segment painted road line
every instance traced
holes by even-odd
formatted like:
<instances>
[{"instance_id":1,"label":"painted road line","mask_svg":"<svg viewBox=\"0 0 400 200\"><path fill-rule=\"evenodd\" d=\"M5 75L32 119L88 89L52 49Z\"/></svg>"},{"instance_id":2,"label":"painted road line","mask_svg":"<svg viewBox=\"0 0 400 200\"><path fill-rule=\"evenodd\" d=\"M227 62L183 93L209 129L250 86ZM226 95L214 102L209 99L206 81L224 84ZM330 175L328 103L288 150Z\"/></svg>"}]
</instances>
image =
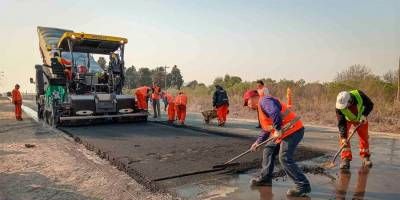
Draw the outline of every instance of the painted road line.
<instances>
[{"instance_id":1,"label":"painted road line","mask_svg":"<svg viewBox=\"0 0 400 200\"><path fill-rule=\"evenodd\" d=\"M23 105L22 106L22 110L30 117L37 122L39 121L38 117L37 116L37 112L27 106Z\"/></svg>"}]
</instances>

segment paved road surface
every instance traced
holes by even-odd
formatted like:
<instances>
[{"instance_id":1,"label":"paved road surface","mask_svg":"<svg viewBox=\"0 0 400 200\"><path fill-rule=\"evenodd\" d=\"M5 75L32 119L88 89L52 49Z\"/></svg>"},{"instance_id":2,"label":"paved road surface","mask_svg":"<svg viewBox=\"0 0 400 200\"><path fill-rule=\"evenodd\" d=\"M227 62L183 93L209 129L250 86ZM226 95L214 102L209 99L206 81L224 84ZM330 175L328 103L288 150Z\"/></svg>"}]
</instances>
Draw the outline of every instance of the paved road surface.
<instances>
[{"instance_id":1,"label":"paved road surface","mask_svg":"<svg viewBox=\"0 0 400 200\"><path fill-rule=\"evenodd\" d=\"M153 178L162 176L163 169L167 175L183 172L182 169L203 169L203 166L211 166L219 159L232 157L237 153L247 149L252 141L248 137L256 137L259 131L254 128L256 124L252 121L233 120L229 121L226 127L221 128L214 125L204 126L200 116L196 114L189 114L187 125L215 132L222 132L244 138L218 136L214 134L204 134L204 132L173 128L151 123L145 124L120 124L80 127L68 127L63 129L82 138L89 143L104 149L110 155L116 156L149 175L149 172L153 173ZM380 134L372 134L370 139L372 156L374 167L369 170L360 167L360 160L357 154L353 156L352 168L349 173L342 173L336 168L328 172L336 178L335 182L328 177L308 174L314 191L309 196L313 199L351 198L358 198L357 194L362 195L367 199L398 199L400 194L397 183L400 178L399 172L400 167L399 136L387 136ZM184 181L180 184L174 185L167 181L167 185L183 197L194 199L285 199L284 192L291 186L291 182L284 179L275 180L273 187L252 188L248 187L248 181L257 170L253 170L245 173L227 176L209 176L205 179L195 179L191 181ZM300 144L315 153L322 148L331 153L337 149L337 132L335 128L311 126L307 126L304 141ZM323 157L302 164L318 165L327 159ZM356 142L359 140L355 137L352 142L354 155L358 153ZM166 168L159 164L164 162L169 164ZM178 165L178 163L185 163L185 165ZM222 146L219 152L218 146ZM152 148L153 144L157 148Z\"/></svg>"}]
</instances>

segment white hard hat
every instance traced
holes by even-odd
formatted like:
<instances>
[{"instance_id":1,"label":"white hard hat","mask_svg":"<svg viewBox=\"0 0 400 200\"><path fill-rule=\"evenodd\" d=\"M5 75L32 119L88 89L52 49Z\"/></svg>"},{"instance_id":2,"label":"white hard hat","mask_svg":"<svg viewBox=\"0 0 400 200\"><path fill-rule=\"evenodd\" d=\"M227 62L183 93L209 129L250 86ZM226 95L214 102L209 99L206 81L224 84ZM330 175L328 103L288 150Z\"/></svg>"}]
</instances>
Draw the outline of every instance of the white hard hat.
<instances>
[{"instance_id":1,"label":"white hard hat","mask_svg":"<svg viewBox=\"0 0 400 200\"><path fill-rule=\"evenodd\" d=\"M343 91L339 93L337 97L336 104L336 108L338 109L342 109L346 108L349 102L351 97L350 93L346 91Z\"/></svg>"}]
</instances>

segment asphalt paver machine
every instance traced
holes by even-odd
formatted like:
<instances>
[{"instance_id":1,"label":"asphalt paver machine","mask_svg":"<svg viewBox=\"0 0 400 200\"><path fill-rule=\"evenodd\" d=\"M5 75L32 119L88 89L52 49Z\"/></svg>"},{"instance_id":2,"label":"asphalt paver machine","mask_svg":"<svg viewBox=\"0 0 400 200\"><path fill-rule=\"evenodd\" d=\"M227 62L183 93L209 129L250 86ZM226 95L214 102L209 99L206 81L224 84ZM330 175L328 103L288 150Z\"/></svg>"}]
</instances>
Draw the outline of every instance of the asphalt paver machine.
<instances>
[{"instance_id":1,"label":"asphalt paver machine","mask_svg":"<svg viewBox=\"0 0 400 200\"><path fill-rule=\"evenodd\" d=\"M124 83L124 48L128 41L127 39L119 37L73 32L75 31L70 30L46 27L38 27L39 45L43 64L35 66L36 72L36 97L38 118L43 120L50 125L55 126L83 121L88 122L104 120L110 121L121 120L128 120L143 121L147 120L147 112L138 110L133 96L121 94ZM95 56L109 57L109 62L101 65L94 60Z\"/></svg>"}]
</instances>

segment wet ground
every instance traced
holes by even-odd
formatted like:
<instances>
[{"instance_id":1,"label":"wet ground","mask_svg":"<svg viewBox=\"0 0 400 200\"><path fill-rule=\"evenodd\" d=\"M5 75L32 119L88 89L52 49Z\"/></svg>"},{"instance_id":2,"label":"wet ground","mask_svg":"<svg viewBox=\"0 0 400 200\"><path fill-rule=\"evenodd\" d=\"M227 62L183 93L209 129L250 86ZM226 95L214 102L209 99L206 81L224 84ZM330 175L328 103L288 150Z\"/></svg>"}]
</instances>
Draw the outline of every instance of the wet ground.
<instances>
[{"instance_id":1,"label":"wet ground","mask_svg":"<svg viewBox=\"0 0 400 200\"><path fill-rule=\"evenodd\" d=\"M166 176L177 175L199 170L204 170L247 149L258 133L254 121L242 120L230 120L226 127L217 127L213 125L204 125L200 115L190 113L186 124L193 130L165 126L161 124L132 124L102 125L94 127L68 127L63 129L74 135L76 135L91 148L96 151L96 146L101 148L100 156L119 160L124 171L143 174L150 180L158 179ZM339 171L337 167L327 171L327 175L315 174L306 174L312 185L312 192L307 199L400 199L400 189L397 183L400 178L399 170L400 166L399 137L379 134L372 134L370 139L371 143L372 160L374 164L373 168L367 169L361 167L357 147L358 137L353 137L353 146L354 160L350 171ZM287 189L293 186L291 181L284 176L275 179L272 187L264 187L250 188L248 182L252 176L257 175L257 168L240 173L230 173L226 171L215 172L199 176L189 176L177 179L170 179L159 182L165 187L182 197L190 199L288 199L285 195ZM300 143L304 148L298 152L297 158L312 158L314 159L298 163L302 166L319 166L330 158L329 155L334 154L337 147L337 132L335 128L312 126L307 126L304 140ZM321 152L321 148L327 152L325 156L314 158L317 154L309 155L309 152ZM254 154L241 161L250 162L258 159L260 154ZM229 133L230 137L219 133Z\"/></svg>"},{"instance_id":2,"label":"wet ground","mask_svg":"<svg viewBox=\"0 0 400 200\"><path fill-rule=\"evenodd\" d=\"M338 169L338 166L326 171L328 175L315 174L307 173L306 175L310 180L312 187L312 193L306 198L297 198L301 199L400 199L400 188L397 183L400 178L399 169L400 171L400 138L397 136L389 136L378 134L372 134L370 138L372 155L371 157L374 165L371 169L362 167L360 161L358 154L358 140L357 136L353 138L352 144L353 148L353 159L351 169L343 171ZM287 189L293 186L293 183L285 177L275 179L272 187L262 187L250 188L249 181L251 177L257 175L258 170L252 170L244 173L233 175L230 177L222 179L212 179L196 182L175 188L181 196L191 199L288 199L285 194ZM336 138L337 130L333 128L313 127L307 127L303 145L309 147L323 148L332 153L325 156L299 163L300 166L318 166L330 159L329 155L333 154L337 147ZM213 129L229 129L229 125L225 128L210 127ZM254 129L245 132L255 134ZM201 122L197 121L189 124L194 125Z\"/></svg>"}]
</instances>

